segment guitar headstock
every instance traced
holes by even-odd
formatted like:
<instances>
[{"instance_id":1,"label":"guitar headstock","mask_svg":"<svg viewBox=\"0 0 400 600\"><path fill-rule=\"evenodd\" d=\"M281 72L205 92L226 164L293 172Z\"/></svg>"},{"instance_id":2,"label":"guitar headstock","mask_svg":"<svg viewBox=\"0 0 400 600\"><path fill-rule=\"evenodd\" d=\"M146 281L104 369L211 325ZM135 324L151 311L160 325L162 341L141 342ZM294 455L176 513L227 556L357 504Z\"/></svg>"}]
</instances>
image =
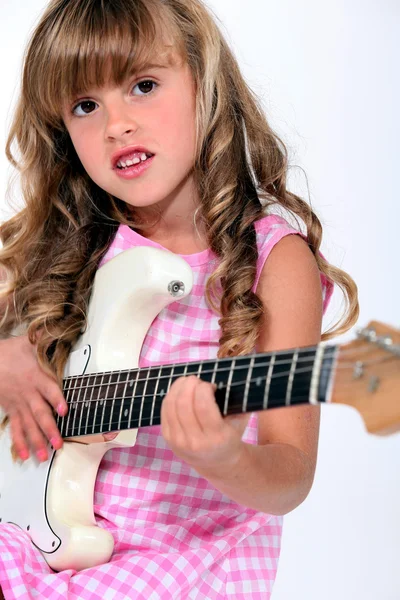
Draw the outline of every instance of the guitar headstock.
<instances>
[{"instance_id":1,"label":"guitar headstock","mask_svg":"<svg viewBox=\"0 0 400 600\"><path fill-rule=\"evenodd\" d=\"M368 432L380 435L388 435L400 430L400 331L376 321L371 321L366 328L360 329L355 340L340 347L331 402L354 406L363 418Z\"/></svg>"}]
</instances>

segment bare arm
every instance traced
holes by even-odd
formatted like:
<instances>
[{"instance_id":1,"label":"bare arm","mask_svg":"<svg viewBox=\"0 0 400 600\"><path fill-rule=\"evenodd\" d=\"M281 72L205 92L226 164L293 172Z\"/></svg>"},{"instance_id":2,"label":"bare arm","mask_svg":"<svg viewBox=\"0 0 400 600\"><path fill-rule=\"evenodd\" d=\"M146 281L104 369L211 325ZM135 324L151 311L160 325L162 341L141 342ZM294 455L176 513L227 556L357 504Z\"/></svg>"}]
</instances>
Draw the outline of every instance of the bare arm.
<instances>
[{"instance_id":1,"label":"bare arm","mask_svg":"<svg viewBox=\"0 0 400 600\"><path fill-rule=\"evenodd\" d=\"M320 413L319 407L306 405L294 407L272 409L259 413L259 446L242 443L242 450L233 464L222 464L212 468L198 469L215 487L238 503L266 513L280 515L291 511L304 501L312 486L316 464L318 445ZM292 235L284 238L274 247L263 270L258 290L265 308L265 322L259 342L258 351L263 352L313 345L320 342L322 314L322 294L319 273L314 256L302 238Z\"/></svg>"}]
</instances>

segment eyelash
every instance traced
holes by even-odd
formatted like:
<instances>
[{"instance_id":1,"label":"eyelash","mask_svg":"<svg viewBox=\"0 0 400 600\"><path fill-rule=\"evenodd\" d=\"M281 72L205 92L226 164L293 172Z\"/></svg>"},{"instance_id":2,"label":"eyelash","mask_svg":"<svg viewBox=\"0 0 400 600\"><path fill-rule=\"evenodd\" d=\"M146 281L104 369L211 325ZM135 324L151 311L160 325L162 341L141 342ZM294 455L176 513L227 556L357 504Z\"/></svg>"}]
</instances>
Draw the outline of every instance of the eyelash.
<instances>
[{"instance_id":1,"label":"eyelash","mask_svg":"<svg viewBox=\"0 0 400 600\"><path fill-rule=\"evenodd\" d=\"M134 85L132 89L141 84L146 83L152 83L155 87L151 91L147 93L142 95L142 97L145 97L151 95L159 85L158 83L151 79L144 79L140 81L139 81ZM87 102L91 102L95 104L97 104L95 102L89 99L85 100L82 100L76 104L75 104L71 110L72 115L76 117L81 118L84 116L82 115L77 115L75 114L75 110L82 104ZM86 117L87 116L92 113L86 113Z\"/></svg>"}]
</instances>

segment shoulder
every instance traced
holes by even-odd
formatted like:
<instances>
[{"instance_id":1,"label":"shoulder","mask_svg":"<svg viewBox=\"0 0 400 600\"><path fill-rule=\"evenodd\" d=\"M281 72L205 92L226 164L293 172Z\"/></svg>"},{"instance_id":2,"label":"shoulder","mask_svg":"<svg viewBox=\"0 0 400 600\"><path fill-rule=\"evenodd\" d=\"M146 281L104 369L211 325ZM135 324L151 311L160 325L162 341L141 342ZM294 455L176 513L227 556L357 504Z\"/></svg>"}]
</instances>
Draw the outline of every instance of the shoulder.
<instances>
[{"instance_id":1,"label":"shoulder","mask_svg":"<svg viewBox=\"0 0 400 600\"><path fill-rule=\"evenodd\" d=\"M320 273L315 258L306 241L298 235L287 235L278 241L270 251L268 259L264 264L261 271L256 291L263 304L264 310L264 323L259 342L259 351L267 351L311 345L320 342L323 307L323 298Z\"/></svg>"},{"instance_id":2,"label":"shoulder","mask_svg":"<svg viewBox=\"0 0 400 600\"><path fill-rule=\"evenodd\" d=\"M307 286L304 275L300 276L297 268L310 269L315 276L318 271L320 281L320 288L322 292L323 314L327 309L334 291L334 285L318 268L315 258L308 246L307 237L301 230L298 223L296 228L281 216L271 214L259 220L254 223L256 233L258 254L257 269L253 290L258 292L263 284L260 280L268 277L275 270L288 279L298 288ZM325 259L324 255L319 250L319 256ZM291 264L286 264L289 260Z\"/></svg>"}]
</instances>

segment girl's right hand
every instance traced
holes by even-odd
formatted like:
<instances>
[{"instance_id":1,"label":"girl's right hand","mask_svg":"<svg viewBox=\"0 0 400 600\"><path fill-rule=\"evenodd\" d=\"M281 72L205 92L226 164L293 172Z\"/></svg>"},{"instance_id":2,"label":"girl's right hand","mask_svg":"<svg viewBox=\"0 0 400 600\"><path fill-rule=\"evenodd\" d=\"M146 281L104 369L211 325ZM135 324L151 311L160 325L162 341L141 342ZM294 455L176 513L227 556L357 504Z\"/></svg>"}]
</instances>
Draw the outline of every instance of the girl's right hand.
<instances>
[{"instance_id":1,"label":"girl's right hand","mask_svg":"<svg viewBox=\"0 0 400 600\"><path fill-rule=\"evenodd\" d=\"M10 431L14 449L22 461L29 457L29 449L35 453L39 461L44 461L48 459L47 446L49 440L55 450L61 448L63 442L55 421L52 409L63 417L67 412L67 404L58 383L40 368L34 348L29 341L28 335L0 340L0 406L9 418Z\"/></svg>"}]
</instances>

